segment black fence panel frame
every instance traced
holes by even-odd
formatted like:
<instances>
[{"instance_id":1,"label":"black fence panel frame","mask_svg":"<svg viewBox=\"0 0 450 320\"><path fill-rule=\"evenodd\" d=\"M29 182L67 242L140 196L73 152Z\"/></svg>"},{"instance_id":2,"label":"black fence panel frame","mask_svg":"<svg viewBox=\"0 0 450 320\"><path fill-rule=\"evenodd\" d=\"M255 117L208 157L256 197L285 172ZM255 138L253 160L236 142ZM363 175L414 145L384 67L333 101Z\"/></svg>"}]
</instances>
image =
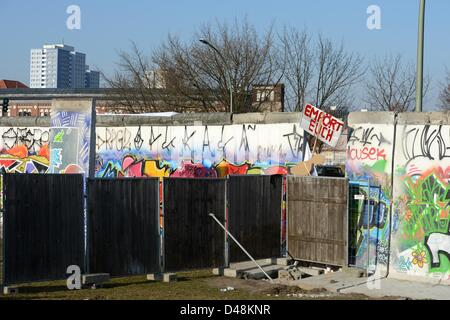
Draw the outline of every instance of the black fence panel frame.
<instances>
[{"instance_id":1,"label":"black fence panel frame","mask_svg":"<svg viewBox=\"0 0 450 320\"><path fill-rule=\"evenodd\" d=\"M250 254L255 259L281 257L282 200L283 194L283 176L279 175L230 175L228 178L227 194L228 204L228 230L241 244ZM232 239L228 238L229 256L229 261L234 262L245 261L249 260L248 256L244 253ZM252 191L252 187L259 189Z\"/></svg>"},{"instance_id":2,"label":"black fence panel frame","mask_svg":"<svg viewBox=\"0 0 450 320\"><path fill-rule=\"evenodd\" d=\"M83 175L79 174L38 174L2 173L3 190L3 284L7 285L43 281L62 280L67 278L67 267L71 265L78 265L82 271L85 265L84 234L84 210ZM23 180L28 180L29 191L28 198L20 198L19 187L23 193L27 193L27 182ZM38 238L39 233L47 238L46 241ZM15 243L20 243L20 247L13 247ZM16 230L10 230L13 225ZM31 223L22 224L23 221ZM44 182L38 180L49 180ZM39 210L45 208L49 210ZM51 263L49 259L54 259ZM36 219L30 222L32 218Z\"/></svg>"},{"instance_id":3,"label":"black fence panel frame","mask_svg":"<svg viewBox=\"0 0 450 320\"><path fill-rule=\"evenodd\" d=\"M159 178L127 178L119 179L95 178L88 180L88 243L87 247L89 266L89 271L95 273L104 272L109 273L113 277L119 277L161 272L161 248L159 188ZM102 204L98 194L103 191L107 193L105 197L111 196L116 197L125 191L124 198L120 198L120 204L110 199L104 199ZM106 219L108 214L112 215L112 220ZM113 238L118 236L123 242ZM112 246L112 241L116 241L116 246ZM96 212L104 208L109 210ZM96 243L101 244L96 249Z\"/></svg>"},{"instance_id":4,"label":"black fence panel frame","mask_svg":"<svg viewBox=\"0 0 450 320\"><path fill-rule=\"evenodd\" d=\"M225 232L208 213L214 213L216 218L225 225L227 179L223 178L163 178L163 250L164 254L163 271L175 271L199 269L225 266L226 255L225 250ZM185 198L187 207L181 208L182 199L175 199L176 193ZM203 212L192 212L200 207ZM188 246L194 242L193 246ZM184 218L183 222L179 219Z\"/></svg>"}]
</instances>

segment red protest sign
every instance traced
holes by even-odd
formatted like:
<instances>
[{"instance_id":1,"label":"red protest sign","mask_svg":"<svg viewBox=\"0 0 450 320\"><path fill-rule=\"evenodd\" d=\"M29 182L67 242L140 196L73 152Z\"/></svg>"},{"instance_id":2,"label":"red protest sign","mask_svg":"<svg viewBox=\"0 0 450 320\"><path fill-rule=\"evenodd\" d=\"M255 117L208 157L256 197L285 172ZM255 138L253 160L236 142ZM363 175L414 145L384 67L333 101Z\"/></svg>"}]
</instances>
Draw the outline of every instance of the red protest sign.
<instances>
[{"instance_id":1,"label":"red protest sign","mask_svg":"<svg viewBox=\"0 0 450 320\"><path fill-rule=\"evenodd\" d=\"M344 124L344 122L321 110L313 106L314 105L307 104L303 110L303 116L300 125L303 129L323 142L333 147L336 146L339 137L342 131Z\"/></svg>"}]
</instances>

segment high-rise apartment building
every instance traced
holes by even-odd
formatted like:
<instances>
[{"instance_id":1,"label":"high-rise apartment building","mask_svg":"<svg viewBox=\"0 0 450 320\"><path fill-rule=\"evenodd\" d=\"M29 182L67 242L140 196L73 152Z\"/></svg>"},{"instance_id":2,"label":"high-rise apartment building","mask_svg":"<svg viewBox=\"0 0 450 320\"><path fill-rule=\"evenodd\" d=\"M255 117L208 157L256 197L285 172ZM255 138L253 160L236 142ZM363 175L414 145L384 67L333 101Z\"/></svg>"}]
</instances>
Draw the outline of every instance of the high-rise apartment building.
<instances>
[{"instance_id":1,"label":"high-rise apartment building","mask_svg":"<svg viewBox=\"0 0 450 320\"><path fill-rule=\"evenodd\" d=\"M75 51L74 47L63 44L54 44L50 45L44 45L43 48L31 49L30 72L30 88L86 88L86 73L93 71L87 70L86 63L86 54ZM90 80L88 88L99 88L99 79Z\"/></svg>"},{"instance_id":2,"label":"high-rise apartment building","mask_svg":"<svg viewBox=\"0 0 450 320\"><path fill-rule=\"evenodd\" d=\"M94 71L89 69L89 66L86 66L86 70L84 74L85 88L99 88L100 73L98 71Z\"/></svg>"}]
</instances>

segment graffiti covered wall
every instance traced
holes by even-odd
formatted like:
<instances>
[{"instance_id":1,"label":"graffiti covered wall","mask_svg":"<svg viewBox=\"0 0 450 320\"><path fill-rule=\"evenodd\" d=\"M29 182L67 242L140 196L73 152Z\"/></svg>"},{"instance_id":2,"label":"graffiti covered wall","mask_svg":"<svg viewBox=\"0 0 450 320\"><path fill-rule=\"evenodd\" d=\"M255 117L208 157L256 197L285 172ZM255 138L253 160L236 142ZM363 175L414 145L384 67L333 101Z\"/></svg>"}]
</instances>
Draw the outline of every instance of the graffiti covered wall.
<instances>
[{"instance_id":1,"label":"graffiti covered wall","mask_svg":"<svg viewBox=\"0 0 450 320\"><path fill-rule=\"evenodd\" d=\"M188 125L151 125L133 126L122 122L117 126L96 126L96 152L95 171L97 177L131 177L146 176L165 177L169 176L180 177L221 177L231 174L285 174L302 159L303 132L297 122L267 124L202 125L198 126ZM90 119L68 111L53 113L51 126L28 127L17 120L18 126L0 126L0 165L10 172L50 172L51 163L55 172L65 172L67 165L76 164L80 167L85 167L88 163L88 135L86 131L90 123ZM58 148L58 144L64 144L67 148L66 157ZM49 147L50 143L54 146L53 151ZM310 156L309 149L306 158Z\"/></svg>"},{"instance_id":2,"label":"graffiti covered wall","mask_svg":"<svg viewBox=\"0 0 450 320\"><path fill-rule=\"evenodd\" d=\"M422 124L429 122L424 114L422 119L412 121L405 114L398 117L395 161L394 184L394 202L391 257L392 263L391 271L399 276L420 276L442 280L449 280L450 274L450 227L449 222L450 200L450 124L442 124L443 114L440 118L440 124Z\"/></svg>"},{"instance_id":3,"label":"graffiti covered wall","mask_svg":"<svg viewBox=\"0 0 450 320\"><path fill-rule=\"evenodd\" d=\"M96 127L96 176L106 178L137 177L224 177L228 175L251 174L262 175L287 174L292 167L302 160L302 149L304 138L303 130L295 123L279 123L273 124L206 125L200 126L146 126ZM286 206L283 200L282 217L282 242L285 246L286 222ZM311 156L308 149L307 157ZM283 194L285 198L285 185Z\"/></svg>"},{"instance_id":4,"label":"graffiti covered wall","mask_svg":"<svg viewBox=\"0 0 450 320\"><path fill-rule=\"evenodd\" d=\"M394 113L384 113L378 119L374 113L368 118L367 113L358 117L353 112L349 118L349 125L352 130L347 145L347 155L346 170L348 178L358 189L357 193L364 196L365 200L349 199L349 202L355 225L356 232L354 236L355 255L354 263L359 267L368 267L373 270L378 266L381 271L386 271L389 254L389 238L390 228L389 213L391 204L390 200L392 196L391 180L392 174L392 159L394 143Z\"/></svg>"},{"instance_id":5,"label":"graffiti covered wall","mask_svg":"<svg viewBox=\"0 0 450 320\"><path fill-rule=\"evenodd\" d=\"M348 142L346 170L350 180L360 186L360 193L370 194L369 210L362 202L356 204L359 216L357 242L361 251L357 251L362 265L367 259L368 251L370 263L383 264L388 257L389 275L398 278L429 280L450 283L450 161L450 124L445 113L402 113L395 116L389 113L351 113L349 119L349 124L354 130ZM367 250L367 244L372 246L377 242L377 251ZM365 232L366 225L372 230ZM372 187L368 192L368 181Z\"/></svg>"},{"instance_id":6,"label":"graffiti covered wall","mask_svg":"<svg viewBox=\"0 0 450 320\"><path fill-rule=\"evenodd\" d=\"M49 165L49 150L48 146L49 140L49 128L43 127L0 127L0 133L1 137L0 144L0 168L4 168L9 173L47 173Z\"/></svg>"},{"instance_id":7,"label":"graffiti covered wall","mask_svg":"<svg viewBox=\"0 0 450 320\"><path fill-rule=\"evenodd\" d=\"M52 104L50 139L50 172L55 173L82 173L89 174L89 169L90 144L92 116L93 104L92 100L69 100L53 99Z\"/></svg>"},{"instance_id":8,"label":"graffiti covered wall","mask_svg":"<svg viewBox=\"0 0 450 320\"><path fill-rule=\"evenodd\" d=\"M97 127L96 177L139 177L143 176L158 177L221 177L231 174L287 174L289 169L302 159L303 130L299 128L298 124L283 123L279 124L260 124L185 126L151 126Z\"/></svg>"}]
</instances>

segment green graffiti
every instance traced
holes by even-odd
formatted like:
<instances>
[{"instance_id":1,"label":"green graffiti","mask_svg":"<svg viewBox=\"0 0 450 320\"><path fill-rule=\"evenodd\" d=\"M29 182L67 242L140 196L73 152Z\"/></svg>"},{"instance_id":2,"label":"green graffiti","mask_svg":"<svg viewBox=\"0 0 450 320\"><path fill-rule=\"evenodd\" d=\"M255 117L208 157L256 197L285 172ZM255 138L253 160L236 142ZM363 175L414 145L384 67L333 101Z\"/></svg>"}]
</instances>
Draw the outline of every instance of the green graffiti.
<instances>
[{"instance_id":1,"label":"green graffiti","mask_svg":"<svg viewBox=\"0 0 450 320\"><path fill-rule=\"evenodd\" d=\"M371 167L372 171L380 173L384 173L386 170L387 161L385 160L377 160Z\"/></svg>"},{"instance_id":2,"label":"green graffiti","mask_svg":"<svg viewBox=\"0 0 450 320\"><path fill-rule=\"evenodd\" d=\"M64 130L60 130L55 136L53 142L58 143L63 143Z\"/></svg>"},{"instance_id":3,"label":"green graffiti","mask_svg":"<svg viewBox=\"0 0 450 320\"><path fill-rule=\"evenodd\" d=\"M432 268L431 265L430 253L424 247L424 238L432 233L447 233L449 229L450 189L448 184L440 180L437 174L433 173L414 182L410 177L405 181L407 194L406 195L406 208L405 213L401 218L402 248L408 248L415 247L422 249L426 252L426 259L430 267L430 272L448 272L450 269L450 264L448 259L441 259L441 265L437 268Z\"/></svg>"},{"instance_id":4,"label":"green graffiti","mask_svg":"<svg viewBox=\"0 0 450 320\"><path fill-rule=\"evenodd\" d=\"M406 174L407 173L406 168L407 167L401 166L402 167L398 166L395 170L395 174L398 176L402 176Z\"/></svg>"}]
</instances>

